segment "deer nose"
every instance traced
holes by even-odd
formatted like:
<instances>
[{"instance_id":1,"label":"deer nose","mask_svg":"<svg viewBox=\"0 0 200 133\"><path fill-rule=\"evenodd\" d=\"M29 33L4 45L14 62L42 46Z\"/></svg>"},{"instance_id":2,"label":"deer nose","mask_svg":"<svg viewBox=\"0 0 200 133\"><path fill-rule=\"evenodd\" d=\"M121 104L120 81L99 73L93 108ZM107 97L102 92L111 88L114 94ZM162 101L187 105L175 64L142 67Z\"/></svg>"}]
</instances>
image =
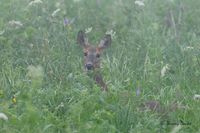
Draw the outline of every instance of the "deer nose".
<instances>
[{"instance_id":1,"label":"deer nose","mask_svg":"<svg viewBox=\"0 0 200 133\"><path fill-rule=\"evenodd\" d=\"M90 63L89 63L85 65L87 69L88 70L89 70L93 69L93 65Z\"/></svg>"}]
</instances>

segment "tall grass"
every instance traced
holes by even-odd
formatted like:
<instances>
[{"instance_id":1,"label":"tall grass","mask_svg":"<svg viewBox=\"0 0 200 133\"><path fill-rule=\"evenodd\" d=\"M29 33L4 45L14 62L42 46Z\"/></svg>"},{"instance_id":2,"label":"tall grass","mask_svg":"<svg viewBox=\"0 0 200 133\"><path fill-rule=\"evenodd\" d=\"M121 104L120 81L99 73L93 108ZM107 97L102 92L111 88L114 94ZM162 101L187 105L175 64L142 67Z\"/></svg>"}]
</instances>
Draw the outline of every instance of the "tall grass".
<instances>
[{"instance_id":1,"label":"tall grass","mask_svg":"<svg viewBox=\"0 0 200 133\"><path fill-rule=\"evenodd\" d=\"M123 133L132 132L170 132L174 130L178 124L182 124L179 130L184 133L193 132L199 132L199 121L198 117L199 109L199 101L193 99L193 94L199 94L200 70L200 59L199 34L200 26L199 9L200 3L196 0L168 0L164 1L156 0L144 0L144 6L139 6L132 0L114 0L110 1L102 0L66 0L50 1L44 0L40 2L25 0L1 0L0 5L0 110L8 116L7 122L0 119L0 132L13 133L18 132L23 133L41 133L50 132L54 133L79 132L97 132L102 133L107 132L112 133L119 132ZM79 30L83 30L92 27L92 31L88 33L89 40L93 45L97 44L107 31L112 31L116 33L113 37L112 45L104 54L102 58L102 73L104 78L108 85L109 92L101 92L99 87L95 84L93 80L84 73L82 61L83 54L79 46L76 41L76 35ZM146 101L152 100L159 101L164 110L168 114L164 116L159 112L141 110L141 105ZM179 108L173 112L167 111L174 103L178 103L183 108ZM167 68L161 76L161 71L167 64ZM136 95L137 88L141 91L139 96ZM180 123L181 121L189 124Z\"/></svg>"}]
</instances>

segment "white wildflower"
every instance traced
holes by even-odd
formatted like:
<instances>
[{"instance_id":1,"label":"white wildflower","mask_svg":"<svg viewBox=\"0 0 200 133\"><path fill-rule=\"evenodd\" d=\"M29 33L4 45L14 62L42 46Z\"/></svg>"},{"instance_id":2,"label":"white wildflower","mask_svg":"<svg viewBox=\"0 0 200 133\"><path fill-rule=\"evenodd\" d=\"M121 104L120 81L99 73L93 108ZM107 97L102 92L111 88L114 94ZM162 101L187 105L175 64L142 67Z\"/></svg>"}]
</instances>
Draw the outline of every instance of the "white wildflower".
<instances>
[{"instance_id":1,"label":"white wildflower","mask_svg":"<svg viewBox=\"0 0 200 133\"><path fill-rule=\"evenodd\" d=\"M184 51L191 50L193 50L195 48L191 46L186 46L188 47L183 48Z\"/></svg>"},{"instance_id":2,"label":"white wildflower","mask_svg":"<svg viewBox=\"0 0 200 133\"><path fill-rule=\"evenodd\" d=\"M199 94L195 94L193 98L195 99L193 100L200 100L200 95Z\"/></svg>"},{"instance_id":3,"label":"white wildflower","mask_svg":"<svg viewBox=\"0 0 200 133\"><path fill-rule=\"evenodd\" d=\"M33 48L34 44L30 43L32 44L29 44L30 48Z\"/></svg>"},{"instance_id":4,"label":"white wildflower","mask_svg":"<svg viewBox=\"0 0 200 133\"><path fill-rule=\"evenodd\" d=\"M57 9L52 13L52 17L55 17L56 15L60 10L59 8Z\"/></svg>"},{"instance_id":5,"label":"white wildflower","mask_svg":"<svg viewBox=\"0 0 200 133\"><path fill-rule=\"evenodd\" d=\"M4 113L0 113L0 119L7 121L8 119L8 118Z\"/></svg>"},{"instance_id":6,"label":"white wildflower","mask_svg":"<svg viewBox=\"0 0 200 133\"><path fill-rule=\"evenodd\" d=\"M181 125L176 125L172 130L170 133L178 133L179 131L182 127Z\"/></svg>"},{"instance_id":7,"label":"white wildflower","mask_svg":"<svg viewBox=\"0 0 200 133\"><path fill-rule=\"evenodd\" d=\"M35 0L31 1L28 5L29 6L31 6L35 4L40 4L44 3L40 0Z\"/></svg>"},{"instance_id":8,"label":"white wildflower","mask_svg":"<svg viewBox=\"0 0 200 133\"><path fill-rule=\"evenodd\" d=\"M85 29L85 33L87 34L91 32L93 28L92 27L88 27L90 28Z\"/></svg>"},{"instance_id":9,"label":"white wildflower","mask_svg":"<svg viewBox=\"0 0 200 133\"><path fill-rule=\"evenodd\" d=\"M43 68L39 65L38 66L34 66L30 65L30 67L29 65L27 69L28 69L27 77L28 76L34 79L37 78L35 79L39 78L42 78L44 74L43 72Z\"/></svg>"},{"instance_id":10,"label":"white wildflower","mask_svg":"<svg viewBox=\"0 0 200 133\"><path fill-rule=\"evenodd\" d=\"M170 69L169 64L166 64L161 70L161 77L164 77L166 72Z\"/></svg>"},{"instance_id":11,"label":"white wildflower","mask_svg":"<svg viewBox=\"0 0 200 133\"><path fill-rule=\"evenodd\" d=\"M0 35L3 35L5 31L5 30L1 31L0 30Z\"/></svg>"},{"instance_id":12,"label":"white wildflower","mask_svg":"<svg viewBox=\"0 0 200 133\"><path fill-rule=\"evenodd\" d=\"M145 6L144 2L140 0L136 0L135 3L136 5L141 6L139 7Z\"/></svg>"},{"instance_id":13,"label":"white wildflower","mask_svg":"<svg viewBox=\"0 0 200 133\"><path fill-rule=\"evenodd\" d=\"M63 108L64 107L64 103L62 101L56 108L56 109Z\"/></svg>"},{"instance_id":14,"label":"white wildflower","mask_svg":"<svg viewBox=\"0 0 200 133\"><path fill-rule=\"evenodd\" d=\"M19 21L12 20L8 22L9 25L16 28L22 27L24 25Z\"/></svg>"},{"instance_id":15,"label":"white wildflower","mask_svg":"<svg viewBox=\"0 0 200 133\"><path fill-rule=\"evenodd\" d=\"M111 37L112 39L116 37L116 32L112 30L108 31L105 33L111 35Z\"/></svg>"}]
</instances>

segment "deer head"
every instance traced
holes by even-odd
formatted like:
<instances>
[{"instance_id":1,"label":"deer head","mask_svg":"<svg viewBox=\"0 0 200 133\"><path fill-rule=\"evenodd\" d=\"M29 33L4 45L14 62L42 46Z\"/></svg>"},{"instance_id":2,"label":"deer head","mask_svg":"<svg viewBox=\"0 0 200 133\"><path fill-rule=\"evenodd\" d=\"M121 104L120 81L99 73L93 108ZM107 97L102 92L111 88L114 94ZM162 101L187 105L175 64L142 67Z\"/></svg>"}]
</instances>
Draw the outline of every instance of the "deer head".
<instances>
[{"instance_id":1,"label":"deer head","mask_svg":"<svg viewBox=\"0 0 200 133\"><path fill-rule=\"evenodd\" d=\"M83 49L84 57L84 65L86 70L94 70L95 68L99 68L100 66L100 58L103 50L109 46L111 45L111 35L105 35L105 36L100 42L97 47L94 46L89 44L88 40L86 36L85 32L81 31L79 31L77 36L77 40L80 45Z\"/></svg>"}]
</instances>

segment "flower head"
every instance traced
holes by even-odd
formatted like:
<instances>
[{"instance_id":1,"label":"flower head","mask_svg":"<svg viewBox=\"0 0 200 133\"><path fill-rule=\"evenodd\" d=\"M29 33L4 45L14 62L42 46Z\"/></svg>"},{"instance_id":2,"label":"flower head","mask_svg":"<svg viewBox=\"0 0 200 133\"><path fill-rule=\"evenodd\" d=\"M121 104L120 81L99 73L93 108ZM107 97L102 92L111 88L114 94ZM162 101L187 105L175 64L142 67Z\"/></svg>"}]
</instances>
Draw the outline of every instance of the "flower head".
<instances>
[{"instance_id":1,"label":"flower head","mask_svg":"<svg viewBox=\"0 0 200 133\"><path fill-rule=\"evenodd\" d=\"M74 23L75 19L76 18L71 19L71 20L67 18L64 18L64 26L68 26L73 23Z\"/></svg>"},{"instance_id":2,"label":"flower head","mask_svg":"<svg viewBox=\"0 0 200 133\"><path fill-rule=\"evenodd\" d=\"M144 2L140 0L136 0L135 3L137 5L141 7L145 6Z\"/></svg>"},{"instance_id":3,"label":"flower head","mask_svg":"<svg viewBox=\"0 0 200 133\"><path fill-rule=\"evenodd\" d=\"M161 70L161 77L164 77L166 72L170 69L169 64L166 64Z\"/></svg>"},{"instance_id":4,"label":"flower head","mask_svg":"<svg viewBox=\"0 0 200 133\"><path fill-rule=\"evenodd\" d=\"M53 12L51 15L53 17L57 16L56 15L60 10L60 8L59 8L54 11Z\"/></svg>"},{"instance_id":5,"label":"flower head","mask_svg":"<svg viewBox=\"0 0 200 133\"><path fill-rule=\"evenodd\" d=\"M4 113L0 113L0 119L7 121L8 119L8 118Z\"/></svg>"},{"instance_id":6,"label":"flower head","mask_svg":"<svg viewBox=\"0 0 200 133\"><path fill-rule=\"evenodd\" d=\"M39 4L44 3L40 0L35 0L31 1L28 5L29 6L36 5L34 4Z\"/></svg>"},{"instance_id":7,"label":"flower head","mask_svg":"<svg viewBox=\"0 0 200 133\"><path fill-rule=\"evenodd\" d=\"M195 99L193 100L199 100L200 99L200 95L199 94L195 94L193 98Z\"/></svg>"},{"instance_id":8,"label":"flower head","mask_svg":"<svg viewBox=\"0 0 200 133\"><path fill-rule=\"evenodd\" d=\"M88 27L90 28L85 29L85 33L87 34L91 32L93 28L92 27Z\"/></svg>"},{"instance_id":9,"label":"flower head","mask_svg":"<svg viewBox=\"0 0 200 133\"><path fill-rule=\"evenodd\" d=\"M12 20L8 22L9 26L16 28L22 27L23 25L20 21Z\"/></svg>"},{"instance_id":10,"label":"flower head","mask_svg":"<svg viewBox=\"0 0 200 133\"><path fill-rule=\"evenodd\" d=\"M183 51L187 51L192 50L195 48L191 46L186 46L188 47L184 47L183 50Z\"/></svg>"},{"instance_id":11,"label":"flower head","mask_svg":"<svg viewBox=\"0 0 200 133\"><path fill-rule=\"evenodd\" d=\"M111 35L111 37L112 39L116 37L116 32L112 30L108 31L105 33Z\"/></svg>"},{"instance_id":12,"label":"flower head","mask_svg":"<svg viewBox=\"0 0 200 133\"><path fill-rule=\"evenodd\" d=\"M52 17L55 17L58 12L60 11L60 8L56 9L52 14L51 13Z\"/></svg>"},{"instance_id":13,"label":"flower head","mask_svg":"<svg viewBox=\"0 0 200 133\"><path fill-rule=\"evenodd\" d=\"M68 25L69 23L69 19L65 18L64 19L64 26Z\"/></svg>"},{"instance_id":14,"label":"flower head","mask_svg":"<svg viewBox=\"0 0 200 133\"><path fill-rule=\"evenodd\" d=\"M15 105L17 101L16 98L15 94L12 98L13 105L14 103Z\"/></svg>"}]
</instances>

